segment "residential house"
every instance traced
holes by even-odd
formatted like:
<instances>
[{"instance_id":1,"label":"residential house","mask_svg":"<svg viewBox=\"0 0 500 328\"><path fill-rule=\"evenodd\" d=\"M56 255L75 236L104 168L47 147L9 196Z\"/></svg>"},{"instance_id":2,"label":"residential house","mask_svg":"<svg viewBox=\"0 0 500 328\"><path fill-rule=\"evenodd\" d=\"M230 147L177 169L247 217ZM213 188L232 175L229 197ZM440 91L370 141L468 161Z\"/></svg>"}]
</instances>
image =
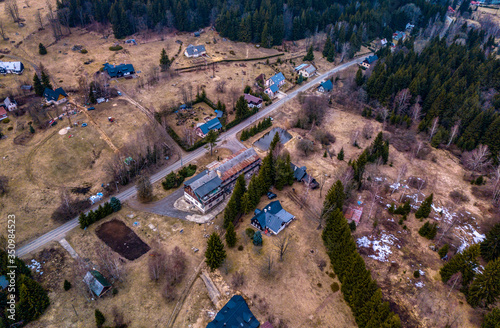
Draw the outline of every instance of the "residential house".
<instances>
[{"instance_id":1,"label":"residential house","mask_svg":"<svg viewBox=\"0 0 500 328\"><path fill-rule=\"evenodd\" d=\"M7 112L5 108L3 107L5 106L0 106L0 121L7 118Z\"/></svg>"},{"instance_id":2,"label":"residential house","mask_svg":"<svg viewBox=\"0 0 500 328\"><path fill-rule=\"evenodd\" d=\"M213 321L210 322L205 328L230 328L234 327L243 328L257 328L260 324L250 310L244 298L240 295L234 295L219 312L218 312Z\"/></svg>"},{"instance_id":3,"label":"residential house","mask_svg":"<svg viewBox=\"0 0 500 328\"><path fill-rule=\"evenodd\" d=\"M10 99L8 96L4 101L4 105L5 107L8 111L12 111L16 109L17 109L17 103L14 99Z\"/></svg>"},{"instance_id":4,"label":"residential house","mask_svg":"<svg viewBox=\"0 0 500 328\"><path fill-rule=\"evenodd\" d=\"M48 104L54 104L58 105L63 103L67 101L67 97L68 97L64 90L61 87L54 90L47 88L45 88L43 95L43 96Z\"/></svg>"},{"instance_id":5,"label":"residential house","mask_svg":"<svg viewBox=\"0 0 500 328\"><path fill-rule=\"evenodd\" d=\"M360 65L363 69L367 69L371 67L371 64L377 60L378 60L378 56L377 55L367 56L366 58Z\"/></svg>"},{"instance_id":6,"label":"residential house","mask_svg":"<svg viewBox=\"0 0 500 328\"><path fill-rule=\"evenodd\" d=\"M386 46L388 43L387 39L385 37L383 40L382 38L380 42L382 47Z\"/></svg>"},{"instance_id":7,"label":"residential house","mask_svg":"<svg viewBox=\"0 0 500 328\"><path fill-rule=\"evenodd\" d=\"M222 129L222 125L218 118L213 118L215 119L210 120L207 122L198 126L196 129L196 134L202 138L203 138L207 135L210 130L215 130L220 131L218 130Z\"/></svg>"},{"instance_id":8,"label":"residential house","mask_svg":"<svg viewBox=\"0 0 500 328\"><path fill-rule=\"evenodd\" d=\"M275 84L279 87L278 88L282 86L286 81L284 75L280 72L279 72L267 80L266 81L265 86L268 87Z\"/></svg>"},{"instance_id":9,"label":"residential house","mask_svg":"<svg viewBox=\"0 0 500 328\"><path fill-rule=\"evenodd\" d=\"M20 63L19 61L13 62L4 62L0 61L0 74L22 74L24 70L24 66L21 61Z\"/></svg>"},{"instance_id":10,"label":"residential house","mask_svg":"<svg viewBox=\"0 0 500 328\"><path fill-rule=\"evenodd\" d=\"M260 98L249 94L245 94L243 98L247 101L248 105L249 108L253 108L255 107L260 109L262 106L263 100Z\"/></svg>"},{"instance_id":11,"label":"residential house","mask_svg":"<svg viewBox=\"0 0 500 328\"><path fill-rule=\"evenodd\" d=\"M250 176L257 172L262 161L253 148L248 149L243 149L229 157L225 160L221 162L216 162L207 169L190 179L184 183L184 195L186 200L196 206L201 212L205 213L221 202L231 192L238 177L242 174Z\"/></svg>"},{"instance_id":12,"label":"residential house","mask_svg":"<svg viewBox=\"0 0 500 328\"><path fill-rule=\"evenodd\" d=\"M318 87L318 92L324 93L329 92L333 89L333 84L331 80L329 79L325 81L320 83L320 84Z\"/></svg>"},{"instance_id":13,"label":"residential house","mask_svg":"<svg viewBox=\"0 0 500 328\"><path fill-rule=\"evenodd\" d=\"M398 42L400 40L404 41L406 38L406 33L401 31L397 31L393 34L392 38L394 42Z\"/></svg>"},{"instance_id":14,"label":"residential house","mask_svg":"<svg viewBox=\"0 0 500 328\"><path fill-rule=\"evenodd\" d=\"M103 295L109 290L110 290L112 286L111 285L105 278L101 273L95 270L91 270L86 273L83 280L89 288L97 297L101 297Z\"/></svg>"},{"instance_id":15,"label":"residential house","mask_svg":"<svg viewBox=\"0 0 500 328\"><path fill-rule=\"evenodd\" d=\"M315 189L319 187L319 183L311 176L307 173L307 169L305 166L299 167L292 163L291 162L291 167L294 173L294 177L296 181L302 182L311 189Z\"/></svg>"},{"instance_id":16,"label":"residential house","mask_svg":"<svg viewBox=\"0 0 500 328\"><path fill-rule=\"evenodd\" d=\"M255 216L251 220L251 224L255 227L267 233L271 233L276 235L284 229L296 217L283 209L280 202L277 200L272 202L271 202L261 210L257 209L254 211Z\"/></svg>"},{"instance_id":17,"label":"residential house","mask_svg":"<svg viewBox=\"0 0 500 328\"><path fill-rule=\"evenodd\" d=\"M304 63L294 68L295 71L298 72L303 68L311 64Z\"/></svg>"},{"instance_id":18,"label":"residential house","mask_svg":"<svg viewBox=\"0 0 500 328\"><path fill-rule=\"evenodd\" d=\"M196 58L200 56L206 55L206 50L204 45L200 45L194 46L191 44L187 46L187 47L185 50L184 55L189 58Z\"/></svg>"},{"instance_id":19,"label":"residential house","mask_svg":"<svg viewBox=\"0 0 500 328\"><path fill-rule=\"evenodd\" d=\"M123 64L117 65L115 66L108 63L104 63L106 64L103 64L103 70L108 74L110 78L120 78L122 77L131 75L135 73L135 72L134 68L132 64Z\"/></svg>"},{"instance_id":20,"label":"residential house","mask_svg":"<svg viewBox=\"0 0 500 328\"><path fill-rule=\"evenodd\" d=\"M414 24L408 23L407 24L405 28L406 31L411 32L415 26Z\"/></svg>"},{"instance_id":21,"label":"residential house","mask_svg":"<svg viewBox=\"0 0 500 328\"><path fill-rule=\"evenodd\" d=\"M272 84L263 91L271 98L275 98L277 93L279 92L279 86L276 84Z\"/></svg>"},{"instance_id":22,"label":"residential house","mask_svg":"<svg viewBox=\"0 0 500 328\"><path fill-rule=\"evenodd\" d=\"M300 75L301 75L305 78L308 78L314 75L316 71L316 69L313 65L309 64L307 64L307 65L303 67L298 71Z\"/></svg>"},{"instance_id":23,"label":"residential house","mask_svg":"<svg viewBox=\"0 0 500 328\"><path fill-rule=\"evenodd\" d=\"M137 45L137 43L135 39L129 39L125 41L126 44L130 44Z\"/></svg>"}]
</instances>

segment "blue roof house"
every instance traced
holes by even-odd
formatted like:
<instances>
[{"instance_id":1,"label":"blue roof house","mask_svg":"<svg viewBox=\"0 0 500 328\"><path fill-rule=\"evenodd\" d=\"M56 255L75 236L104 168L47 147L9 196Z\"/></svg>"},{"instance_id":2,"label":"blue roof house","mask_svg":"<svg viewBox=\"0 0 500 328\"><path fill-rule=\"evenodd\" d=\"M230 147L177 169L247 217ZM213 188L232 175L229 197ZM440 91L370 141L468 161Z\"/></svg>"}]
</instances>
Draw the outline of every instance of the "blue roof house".
<instances>
[{"instance_id":1,"label":"blue roof house","mask_svg":"<svg viewBox=\"0 0 500 328\"><path fill-rule=\"evenodd\" d=\"M320 85L318 87L318 91L322 93L329 92L333 89L333 85L332 81L328 79L328 80L325 81L320 83Z\"/></svg>"},{"instance_id":2,"label":"blue roof house","mask_svg":"<svg viewBox=\"0 0 500 328\"><path fill-rule=\"evenodd\" d=\"M281 87L286 81L284 75L280 72L269 78L266 82L266 86L268 87L272 85L277 84L278 87Z\"/></svg>"},{"instance_id":3,"label":"blue roof house","mask_svg":"<svg viewBox=\"0 0 500 328\"><path fill-rule=\"evenodd\" d=\"M103 64L103 70L108 74L110 78L118 78L130 75L136 73L132 64L123 64L117 65L115 66L108 63L104 63L106 64Z\"/></svg>"},{"instance_id":4,"label":"blue roof house","mask_svg":"<svg viewBox=\"0 0 500 328\"><path fill-rule=\"evenodd\" d=\"M255 227L267 233L269 232L276 235L284 229L295 217L295 216L283 209L279 201L274 201L265 206L262 210L256 209L255 212L255 216L251 220L251 224Z\"/></svg>"},{"instance_id":5,"label":"blue roof house","mask_svg":"<svg viewBox=\"0 0 500 328\"><path fill-rule=\"evenodd\" d=\"M234 295L228 302L217 314L212 322L209 323L206 328L257 328L260 324L250 310L244 298L240 295Z\"/></svg>"},{"instance_id":6,"label":"blue roof house","mask_svg":"<svg viewBox=\"0 0 500 328\"><path fill-rule=\"evenodd\" d=\"M215 118L201 125L196 128L196 133L202 138L203 138L207 135L210 130L218 130L222 129L222 125L218 118Z\"/></svg>"}]
</instances>

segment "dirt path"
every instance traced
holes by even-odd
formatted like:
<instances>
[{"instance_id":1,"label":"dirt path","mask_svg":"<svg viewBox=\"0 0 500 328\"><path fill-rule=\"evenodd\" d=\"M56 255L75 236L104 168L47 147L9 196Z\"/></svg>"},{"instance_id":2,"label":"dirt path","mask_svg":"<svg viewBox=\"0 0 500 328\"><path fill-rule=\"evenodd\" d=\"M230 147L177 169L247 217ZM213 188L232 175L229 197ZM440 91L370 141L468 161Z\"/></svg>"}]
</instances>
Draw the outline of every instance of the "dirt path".
<instances>
[{"instance_id":1,"label":"dirt path","mask_svg":"<svg viewBox=\"0 0 500 328\"><path fill-rule=\"evenodd\" d=\"M28 178L30 182L36 182L36 180L33 174L32 165L33 160L38 150L51 138L56 134L59 132L55 130L37 144L28 154L26 161L26 173Z\"/></svg>"}]
</instances>

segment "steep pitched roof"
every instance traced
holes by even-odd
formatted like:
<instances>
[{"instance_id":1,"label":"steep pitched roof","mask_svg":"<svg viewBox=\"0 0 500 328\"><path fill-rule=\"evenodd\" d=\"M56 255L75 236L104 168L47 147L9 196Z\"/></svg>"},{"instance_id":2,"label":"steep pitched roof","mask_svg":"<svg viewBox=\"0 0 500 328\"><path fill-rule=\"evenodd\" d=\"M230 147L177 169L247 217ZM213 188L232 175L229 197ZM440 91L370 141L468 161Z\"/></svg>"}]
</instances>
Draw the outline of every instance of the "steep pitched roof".
<instances>
[{"instance_id":1,"label":"steep pitched roof","mask_svg":"<svg viewBox=\"0 0 500 328\"><path fill-rule=\"evenodd\" d=\"M234 295L226 304L217 314L214 320L207 325L207 328L231 328L235 327L240 328L257 328L260 324L250 310L248 306L243 297L239 295Z\"/></svg>"},{"instance_id":2,"label":"steep pitched roof","mask_svg":"<svg viewBox=\"0 0 500 328\"><path fill-rule=\"evenodd\" d=\"M210 130L217 129L217 130L222 128L222 124L220 122L218 118L213 118L215 119L210 120L207 122L199 126L199 127L203 133L203 134L207 134Z\"/></svg>"},{"instance_id":3,"label":"steep pitched roof","mask_svg":"<svg viewBox=\"0 0 500 328\"><path fill-rule=\"evenodd\" d=\"M92 270L87 272L84 278L84 281L89 287L97 296L101 296L105 291L111 287L111 285L104 277L101 273L95 270Z\"/></svg>"},{"instance_id":4,"label":"steep pitched roof","mask_svg":"<svg viewBox=\"0 0 500 328\"><path fill-rule=\"evenodd\" d=\"M269 79L274 83L272 84L277 84L282 81L286 79L285 78L284 75L280 72L276 74Z\"/></svg>"},{"instance_id":5,"label":"steep pitched roof","mask_svg":"<svg viewBox=\"0 0 500 328\"><path fill-rule=\"evenodd\" d=\"M67 97L67 95L64 90L61 87L54 90L47 88L45 88L43 95L46 99L48 101L57 101L62 94L63 97Z\"/></svg>"},{"instance_id":6,"label":"steep pitched roof","mask_svg":"<svg viewBox=\"0 0 500 328\"><path fill-rule=\"evenodd\" d=\"M332 90L333 89L333 85L331 80L327 80L323 82L320 85L324 90L328 92Z\"/></svg>"},{"instance_id":7,"label":"steep pitched roof","mask_svg":"<svg viewBox=\"0 0 500 328\"><path fill-rule=\"evenodd\" d=\"M260 211L256 211L257 214L252 218L259 221L260 226L264 229L268 228L269 229L276 233L279 231L283 224L287 223L295 217L293 215L283 209L279 201L272 201Z\"/></svg>"},{"instance_id":8,"label":"steep pitched roof","mask_svg":"<svg viewBox=\"0 0 500 328\"><path fill-rule=\"evenodd\" d=\"M209 194L212 191L218 188L222 184L222 180L219 177L216 172L207 170L205 170L200 173L184 183L185 186L190 186L193 191L198 197L202 198Z\"/></svg>"},{"instance_id":9,"label":"steep pitched roof","mask_svg":"<svg viewBox=\"0 0 500 328\"><path fill-rule=\"evenodd\" d=\"M215 110L215 113L217 118L221 118L223 115L223 111L217 110Z\"/></svg>"},{"instance_id":10,"label":"steep pitched roof","mask_svg":"<svg viewBox=\"0 0 500 328\"><path fill-rule=\"evenodd\" d=\"M294 178L298 181L301 181L306 175L306 170L307 170L305 166L301 167L296 166L296 165L292 163L290 164L294 174Z\"/></svg>"},{"instance_id":11,"label":"steep pitched roof","mask_svg":"<svg viewBox=\"0 0 500 328\"><path fill-rule=\"evenodd\" d=\"M248 94L244 94L244 98L249 104L251 103L258 104L262 103L263 100L261 98Z\"/></svg>"},{"instance_id":12,"label":"steep pitched roof","mask_svg":"<svg viewBox=\"0 0 500 328\"><path fill-rule=\"evenodd\" d=\"M366 61L370 64L377 60L378 60L378 56L376 55L371 55L373 56L368 56L366 59Z\"/></svg>"},{"instance_id":13,"label":"steep pitched roof","mask_svg":"<svg viewBox=\"0 0 500 328\"><path fill-rule=\"evenodd\" d=\"M304 63L294 68L294 70L298 71L305 67L309 65L309 64Z\"/></svg>"},{"instance_id":14,"label":"steep pitched roof","mask_svg":"<svg viewBox=\"0 0 500 328\"><path fill-rule=\"evenodd\" d=\"M196 54L201 54L206 52L205 46L204 45L200 45L194 46L190 44L186 49L186 53L187 52L189 56L192 56Z\"/></svg>"},{"instance_id":15,"label":"steep pitched roof","mask_svg":"<svg viewBox=\"0 0 500 328\"><path fill-rule=\"evenodd\" d=\"M308 65L302 68L301 70L303 70L307 72L309 74L315 73L316 69L313 65L309 64Z\"/></svg>"},{"instance_id":16,"label":"steep pitched roof","mask_svg":"<svg viewBox=\"0 0 500 328\"><path fill-rule=\"evenodd\" d=\"M271 84L273 85L269 86L269 89L274 93L278 92L279 90L279 88L277 84Z\"/></svg>"}]
</instances>

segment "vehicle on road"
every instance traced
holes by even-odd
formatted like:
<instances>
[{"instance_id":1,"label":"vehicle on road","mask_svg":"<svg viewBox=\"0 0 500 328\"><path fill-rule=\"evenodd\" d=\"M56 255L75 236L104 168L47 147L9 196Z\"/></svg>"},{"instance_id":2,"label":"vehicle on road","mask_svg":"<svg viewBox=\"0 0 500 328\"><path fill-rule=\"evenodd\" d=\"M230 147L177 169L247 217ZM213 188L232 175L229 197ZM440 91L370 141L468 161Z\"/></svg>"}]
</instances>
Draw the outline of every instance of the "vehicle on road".
<instances>
[{"instance_id":1,"label":"vehicle on road","mask_svg":"<svg viewBox=\"0 0 500 328\"><path fill-rule=\"evenodd\" d=\"M117 91L117 94L120 96L123 94L119 91Z\"/></svg>"},{"instance_id":2,"label":"vehicle on road","mask_svg":"<svg viewBox=\"0 0 500 328\"><path fill-rule=\"evenodd\" d=\"M95 110L95 107L88 107L87 109L88 111L93 110Z\"/></svg>"}]
</instances>

